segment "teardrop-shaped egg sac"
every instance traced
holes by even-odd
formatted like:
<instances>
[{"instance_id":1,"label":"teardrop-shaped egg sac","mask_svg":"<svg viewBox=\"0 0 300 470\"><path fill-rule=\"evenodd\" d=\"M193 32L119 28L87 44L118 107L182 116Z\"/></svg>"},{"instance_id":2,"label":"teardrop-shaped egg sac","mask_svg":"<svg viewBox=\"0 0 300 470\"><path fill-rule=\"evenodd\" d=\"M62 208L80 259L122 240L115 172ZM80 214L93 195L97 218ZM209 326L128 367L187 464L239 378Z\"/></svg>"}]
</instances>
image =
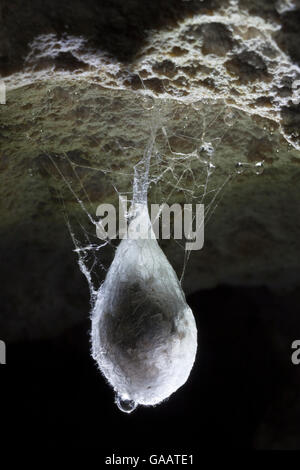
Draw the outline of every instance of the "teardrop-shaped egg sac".
<instances>
[{"instance_id":1,"label":"teardrop-shaped egg sac","mask_svg":"<svg viewBox=\"0 0 300 470\"><path fill-rule=\"evenodd\" d=\"M118 395L142 405L155 405L168 397L186 382L194 362L197 348L197 330L193 314L186 302L185 297L175 272L158 244L152 231L147 206L142 205L129 229L129 238L121 241L116 251L114 259L107 273L106 279L99 290L92 314L92 354L101 371ZM138 225L141 233L133 240L133 233ZM151 233L151 238L145 239L145 232Z\"/></svg>"}]
</instances>

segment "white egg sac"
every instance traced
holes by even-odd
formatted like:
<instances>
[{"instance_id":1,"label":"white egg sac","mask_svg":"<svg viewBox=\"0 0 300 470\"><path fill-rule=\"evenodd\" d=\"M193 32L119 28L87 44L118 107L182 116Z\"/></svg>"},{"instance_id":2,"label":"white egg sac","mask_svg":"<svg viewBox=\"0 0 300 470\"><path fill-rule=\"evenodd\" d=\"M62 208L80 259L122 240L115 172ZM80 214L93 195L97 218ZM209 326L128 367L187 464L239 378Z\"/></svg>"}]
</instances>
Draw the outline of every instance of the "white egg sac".
<instances>
[{"instance_id":1,"label":"white egg sac","mask_svg":"<svg viewBox=\"0 0 300 470\"><path fill-rule=\"evenodd\" d=\"M121 399L132 400L135 404L154 405L167 398L186 382L194 362L197 348L197 331L193 314L187 303L176 274L154 237L150 239L123 239L119 245L105 280L99 291L92 314L92 354L103 374ZM144 228L150 224L147 207L139 212L139 221Z\"/></svg>"}]
</instances>

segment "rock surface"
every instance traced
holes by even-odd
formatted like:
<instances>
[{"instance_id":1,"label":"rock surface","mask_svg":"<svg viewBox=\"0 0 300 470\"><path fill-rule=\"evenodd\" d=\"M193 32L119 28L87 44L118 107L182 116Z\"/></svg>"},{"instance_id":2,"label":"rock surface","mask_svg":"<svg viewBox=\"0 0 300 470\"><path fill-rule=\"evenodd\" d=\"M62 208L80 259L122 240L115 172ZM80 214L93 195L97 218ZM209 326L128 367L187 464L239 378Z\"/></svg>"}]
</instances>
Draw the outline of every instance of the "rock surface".
<instances>
[{"instance_id":1,"label":"rock surface","mask_svg":"<svg viewBox=\"0 0 300 470\"><path fill-rule=\"evenodd\" d=\"M97 205L103 202L118 204L118 193L131 195L133 167L143 153L154 122L158 127L150 202L204 202L210 211L207 217L204 249L191 254L185 270L184 290L188 293L222 284L265 285L275 290L299 286L300 172L299 133L300 111L299 2L225 1L210 0L172 1L107 1L44 2L35 0L24 6L20 0L2 1L0 11L0 70L7 89L7 102L0 107L0 175L1 221L3 272L1 282L5 289L5 315L0 318L2 333L12 339L45 336L57 333L86 317L88 292L75 287L83 284L62 214L61 197L76 230L83 219L83 212L72 191L85 203L90 199L89 211L94 216ZM173 240L165 240L160 244L179 275L183 270L184 250ZM98 252L101 262L108 266L112 253L104 248ZM60 288L61 296L53 295Z\"/></svg>"}]
</instances>

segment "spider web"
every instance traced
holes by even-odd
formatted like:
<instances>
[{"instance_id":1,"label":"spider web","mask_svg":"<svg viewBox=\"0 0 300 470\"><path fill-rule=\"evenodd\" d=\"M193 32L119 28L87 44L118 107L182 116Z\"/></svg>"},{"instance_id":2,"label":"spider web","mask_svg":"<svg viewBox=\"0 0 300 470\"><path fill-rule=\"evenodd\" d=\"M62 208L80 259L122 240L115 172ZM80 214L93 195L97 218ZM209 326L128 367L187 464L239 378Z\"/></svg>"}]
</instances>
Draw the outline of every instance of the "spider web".
<instances>
[{"instance_id":1,"label":"spider web","mask_svg":"<svg viewBox=\"0 0 300 470\"><path fill-rule=\"evenodd\" d=\"M107 106L111 108L110 115L115 124L110 129L108 142L105 146L105 156L100 158L97 152L88 160L73 152L52 153L47 136L47 124L42 127L39 142L41 150L55 168L56 177L64 184L54 188L61 201L67 226L74 244L74 249L78 256L78 263L89 284L92 304L113 258L118 239L101 241L96 235L96 228L99 221L96 215L96 207L102 202L112 202L118 208L119 198L127 198L129 205L140 191L148 193L148 204L186 204L204 204L205 222L206 226L221 200L226 186L236 175L245 171L250 167L257 173L262 172L263 162L258 162L254 164L235 162L235 166L230 165L219 165L221 157L221 144L225 136L233 130L239 118L239 112L220 100L215 102L202 100L187 105L173 100L155 98L145 92L135 95L128 118L128 126L118 122L119 113L114 113L115 100L120 99L112 96ZM185 240L173 239L167 242L175 243L174 249L182 254L180 279L182 283L191 253L185 249ZM104 187L106 200L93 195L95 186L97 194L97 185ZM97 140L99 135L103 135L103 120L91 138ZM76 130L76 138L84 142L86 137ZM73 100L79 101L78 96L72 94ZM122 115L126 121L126 106ZM50 98L53 91L50 87L48 94ZM132 138L136 131L136 139Z\"/></svg>"}]
</instances>

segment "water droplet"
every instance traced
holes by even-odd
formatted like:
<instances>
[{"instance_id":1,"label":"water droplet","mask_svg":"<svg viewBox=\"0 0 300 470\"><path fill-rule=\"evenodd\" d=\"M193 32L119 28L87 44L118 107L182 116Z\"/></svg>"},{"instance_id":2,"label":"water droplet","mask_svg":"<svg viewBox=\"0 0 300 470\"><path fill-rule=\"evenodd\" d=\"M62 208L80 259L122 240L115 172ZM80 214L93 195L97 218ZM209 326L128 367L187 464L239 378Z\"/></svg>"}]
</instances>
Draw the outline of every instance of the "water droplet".
<instances>
[{"instance_id":1,"label":"water droplet","mask_svg":"<svg viewBox=\"0 0 300 470\"><path fill-rule=\"evenodd\" d=\"M230 127L234 125L234 124L237 119L237 114L230 108L226 110L224 114L224 121L226 125Z\"/></svg>"},{"instance_id":2,"label":"water droplet","mask_svg":"<svg viewBox=\"0 0 300 470\"><path fill-rule=\"evenodd\" d=\"M185 129L187 127L189 118L188 115L185 115L183 118L183 129Z\"/></svg>"},{"instance_id":3,"label":"water droplet","mask_svg":"<svg viewBox=\"0 0 300 470\"><path fill-rule=\"evenodd\" d=\"M207 170L208 176L211 176L216 167L212 162L208 162L208 168Z\"/></svg>"},{"instance_id":4,"label":"water droplet","mask_svg":"<svg viewBox=\"0 0 300 470\"><path fill-rule=\"evenodd\" d=\"M209 158L211 158L214 153L215 150L213 146L210 142L204 142L200 147L198 150L198 155L202 157L205 156Z\"/></svg>"},{"instance_id":5,"label":"water droplet","mask_svg":"<svg viewBox=\"0 0 300 470\"><path fill-rule=\"evenodd\" d=\"M261 162L257 162L255 165L255 173L258 175L262 174L264 170L264 163L262 160Z\"/></svg>"},{"instance_id":6,"label":"water droplet","mask_svg":"<svg viewBox=\"0 0 300 470\"><path fill-rule=\"evenodd\" d=\"M127 398L123 398L118 395L116 397L116 403L119 409L124 412L126 413L130 413L136 409L137 405L137 403Z\"/></svg>"},{"instance_id":7,"label":"water droplet","mask_svg":"<svg viewBox=\"0 0 300 470\"><path fill-rule=\"evenodd\" d=\"M149 110L153 109L154 105L154 98L150 96L144 96L142 99L142 105L144 109Z\"/></svg>"},{"instance_id":8,"label":"water droplet","mask_svg":"<svg viewBox=\"0 0 300 470\"><path fill-rule=\"evenodd\" d=\"M238 174L239 174L243 173L244 169L243 167L243 163L241 162L237 162L235 165L237 175Z\"/></svg>"}]
</instances>

